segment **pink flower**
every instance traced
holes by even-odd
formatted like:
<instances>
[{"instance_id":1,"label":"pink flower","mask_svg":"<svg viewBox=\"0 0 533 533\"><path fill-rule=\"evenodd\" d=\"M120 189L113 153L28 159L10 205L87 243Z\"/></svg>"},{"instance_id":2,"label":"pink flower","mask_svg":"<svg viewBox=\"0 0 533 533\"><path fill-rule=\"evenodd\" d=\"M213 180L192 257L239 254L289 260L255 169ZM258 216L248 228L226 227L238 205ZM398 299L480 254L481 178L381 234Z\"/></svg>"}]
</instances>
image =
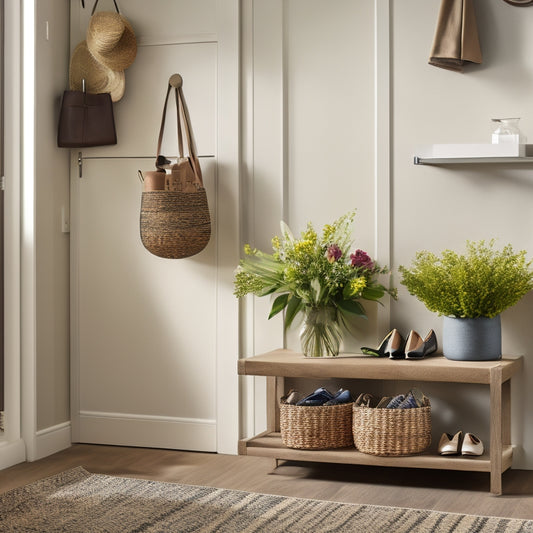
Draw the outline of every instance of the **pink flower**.
<instances>
[{"instance_id":1,"label":"pink flower","mask_svg":"<svg viewBox=\"0 0 533 533\"><path fill-rule=\"evenodd\" d=\"M368 254L364 250L357 249L354 253L350 255L352 267L361 268L372 270L374 267L374 263Z\"/></svg>"},{"instance_id":2,"label":"pink flower","mask_svg":"<svg viewBox=\"0 0 533 533\"><path fill-rule=\"evenodd\" d=\"M333 263L338 260L342 256L342 252L338 246L339 245L333 244L328 246L327 250L326 255L327 258L330 263Z\"/></svg>"}]
</instances>

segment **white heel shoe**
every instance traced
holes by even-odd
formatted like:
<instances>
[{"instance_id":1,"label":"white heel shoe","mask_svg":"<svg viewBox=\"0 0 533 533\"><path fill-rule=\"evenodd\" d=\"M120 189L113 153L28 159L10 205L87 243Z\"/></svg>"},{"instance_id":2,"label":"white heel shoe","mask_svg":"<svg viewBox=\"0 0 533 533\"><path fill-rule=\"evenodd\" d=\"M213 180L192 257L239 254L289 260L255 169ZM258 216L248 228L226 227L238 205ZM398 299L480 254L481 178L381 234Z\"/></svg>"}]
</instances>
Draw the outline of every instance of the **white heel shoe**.
<instances>
[{"instance_id":1,"label":"white heel shoe","mask_svg":"<svg viewBox=\"0 0 533 533\"><path fill-rule=\"evenodd\" d=\"M479 456L483 454L484 450L484 446L481 440L474 435L470 433L466 433L464 437L463 443L461 449L461 454L464 456Z\"/></svg>"},{"instance_id":2,"label":"white heel shoe","mask_svg":"<svg viewBox=\"0 0 533 533\"><path fill-rule=\"evenodd\" d=\"M440 455L456 455L460 454L462 437L462 431L458 431L455 435L451 435L447 433L443 433L440 439L438 447L438 451Z\"/></svg>"}]
</instances>

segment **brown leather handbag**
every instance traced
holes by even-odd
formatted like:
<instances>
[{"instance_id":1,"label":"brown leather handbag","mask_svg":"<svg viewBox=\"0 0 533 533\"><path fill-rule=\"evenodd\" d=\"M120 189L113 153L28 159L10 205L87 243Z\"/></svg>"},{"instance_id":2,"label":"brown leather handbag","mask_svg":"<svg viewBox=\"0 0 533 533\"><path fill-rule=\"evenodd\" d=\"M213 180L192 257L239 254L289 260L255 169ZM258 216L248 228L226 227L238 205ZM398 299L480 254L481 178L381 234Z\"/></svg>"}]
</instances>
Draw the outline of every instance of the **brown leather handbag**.
<instances>
[{"instance_id":1,"label":"brown leather handbag","mask_svg":"<svg viewBox=\"0 0 533 533\"><path fill-rule=\"evenodd\" d=\"M141 240L146 249L156 256L167 258L186 258L197 254L205 248L210 240L211 226L209 209L189 116L182 89L182 77L175 73L169 80L164 106L157 147L156 170L139 173L144 185L141 202L140 225ZM179 156L174 164L160 153L162 143L168 99L173 88L175 93L177 113L178 139ZM189 155L184 157L182 128L184 129L187 142Z\"/></svg>"},{"instance_id":2,"label":"brown leather handbag","mask_svg":"<svg viewBox=\"0 0 533 533\"><path fill-rule=\"evenodd\" d=\"M100 146L117 144L117 138L115 126L112 101L109 93L91 94L84 91L65 90L63 96L59 121L57 142L58 146L70 148Z\"/></svg>"}]
</instances>

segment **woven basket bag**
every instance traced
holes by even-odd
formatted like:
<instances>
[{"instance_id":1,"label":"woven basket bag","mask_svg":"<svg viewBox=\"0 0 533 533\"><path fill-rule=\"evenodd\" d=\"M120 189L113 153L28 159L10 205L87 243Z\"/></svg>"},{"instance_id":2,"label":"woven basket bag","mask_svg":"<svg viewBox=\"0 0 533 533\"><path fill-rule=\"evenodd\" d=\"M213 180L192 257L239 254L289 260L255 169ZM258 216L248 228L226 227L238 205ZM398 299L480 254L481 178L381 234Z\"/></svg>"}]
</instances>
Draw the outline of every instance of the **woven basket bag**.
<instances>
[{"instance_id":1,"label":"woven basket bag","mask_svg":"<svg viewBox=\"0 0 533 533\"><path fill-rule=\"evenodd\" d=\"M175 259L190 257L202 251L209 243L211 232L211 223L206 191L203 185L202 176L189 117L182 90L182 77L175 73L169 80L163 111L157 149L156 170L139 174L144 183L141 202L140 225L141 240L146 249L156 256ZM164 129L166 112L169 96L173 87L175 91L178 127L178 147L179 155L177 163L173 164L160 154ZM184 157L183 152L182 124L180 120L180 114L182 118L189 152L189 157Z\"/></svg>"},{"instance_id":2,"label":"woven basket bag","mask_svg":"<svg viewBox=\"0 0 533 533\"><path fill-rule=\"evenodd\" d=\"M375 408L353 406L353 437L356 448L363 453L380 456L400 456L421 453L429 447L431 442L431 406L429 405L423 407L407 409L397 409Z\"/></svg>"},{"instance_id":3,"label":"woven basket bag","mask_svg":"<svg viewBox=\"0 0 533 533\"><path fill-rule=\"evenodd\" d=\"M352 413L353 403L342 404L329 406L298 406L284 403L280 403L280 424L282 443L289 448L306 449L321 449L340 448L353 446L352 425Z\"/></svg>"},{"instance_id":4,"label":"woven basket bag","mask_svg":"<svg viewBox=\"0 0 533 533\"><path fill-rule=\"evenodd\" d=\"M182 193L174 191L148 191L142 193L142 201L140 223L142 243L154 255L165 258L184 258L197 254L203 250L209 241L210 237L210 219L208 210L207 199L205 193Z\"/></svg>"}]
</instances>

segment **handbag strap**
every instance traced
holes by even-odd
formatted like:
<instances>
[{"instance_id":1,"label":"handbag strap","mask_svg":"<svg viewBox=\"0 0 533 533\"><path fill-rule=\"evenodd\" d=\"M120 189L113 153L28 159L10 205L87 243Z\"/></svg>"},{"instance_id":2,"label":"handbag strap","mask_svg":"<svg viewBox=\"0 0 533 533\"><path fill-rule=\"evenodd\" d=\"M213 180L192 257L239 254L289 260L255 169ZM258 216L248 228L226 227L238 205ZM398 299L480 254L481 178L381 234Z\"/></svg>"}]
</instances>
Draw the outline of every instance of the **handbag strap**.
<instances>
[{"instance_id":1,"label":"handbag strap","mask_svg":"<svg viewBox=\"0 0 533 533\"><path fill-rule=\"evenodd\" d=\"M182 89L182 78L179 74L175 74L170 77L164 104L157 147L156 162L156 166L160 168L169 161L163 156L161 156L161 149L166 117L168 101L172 89L174 89L176 102L177 124L177 134L179 158L184 158L182 124L181 119L183 121L189 156L195 176L195 182L197 186L203 187L203 183L201 169L197 155L196 147L189 114Z\"/></svg>"},{"instance_id":2,"label":"handbag strap","mask_svg":"<svg viewBox=\"0 0 533 533\"><path fill-rule=\"evenodd\" d=\"M96 0L91 13L91 16L94 15L97 5L99 0ZM117 13L120 13L119 9L117 5L116 0L113 0L114 5Z\"/></svg>"}]
</instances>

